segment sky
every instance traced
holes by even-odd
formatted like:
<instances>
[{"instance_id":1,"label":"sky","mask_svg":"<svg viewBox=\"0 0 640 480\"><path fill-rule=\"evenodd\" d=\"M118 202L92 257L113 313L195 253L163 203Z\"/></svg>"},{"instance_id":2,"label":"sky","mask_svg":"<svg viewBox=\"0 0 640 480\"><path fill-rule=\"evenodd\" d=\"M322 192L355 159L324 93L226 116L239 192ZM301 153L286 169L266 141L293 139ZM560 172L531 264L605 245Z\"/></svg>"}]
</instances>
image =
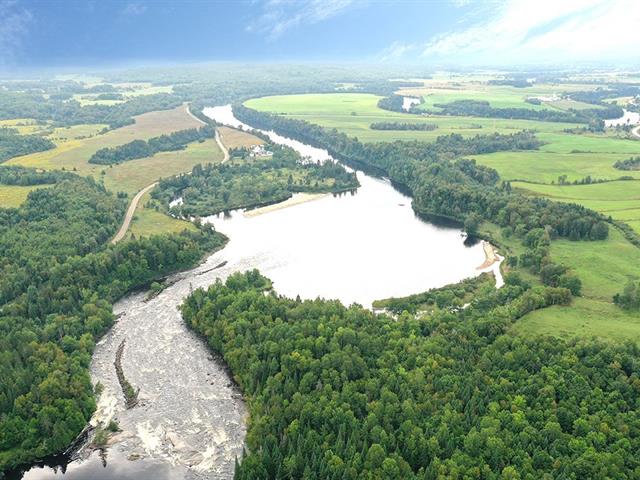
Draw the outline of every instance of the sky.
<instances>
[{"instance_id":1,"label":"sky","mask_svg":"<svg viewBox=\"0 0 640 480\"><path fill-rule=\"evenodd\" d=\"M386 63L407 63L427 65L471 65L546 64L595 62L637 64L639 59L640 0L0 0L0 68L22 67L95 66L220 61L300 61Z\"/></svg>"}]
</instances>

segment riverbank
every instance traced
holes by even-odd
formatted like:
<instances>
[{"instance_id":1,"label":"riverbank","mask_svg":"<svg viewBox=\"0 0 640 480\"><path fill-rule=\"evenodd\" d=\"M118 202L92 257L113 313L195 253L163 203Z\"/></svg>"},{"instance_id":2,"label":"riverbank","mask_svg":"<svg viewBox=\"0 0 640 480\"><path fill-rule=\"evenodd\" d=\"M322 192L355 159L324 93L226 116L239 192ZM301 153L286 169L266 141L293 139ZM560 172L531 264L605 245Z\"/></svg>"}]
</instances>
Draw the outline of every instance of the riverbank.
<instances>
[{"instance_id":1,"label":"riverbank","mask_svg":"<svg viewBox=\"0 0 640 480\"><path fill-rule=\"evenodd\" d=\"M481 265L477 267L477 270L483 270L488 268L492 266L492 265L500 260L498 256L495 248L492 244L485 240L482 240L482 245L485 256L485 261Z\"/></svg>"},{"instance_id":2,"label":"riverbank","mask_svg":"<svg viewBox=\"0 0 640 480\"><path fill-rule=\"evenodd\" d=\"M244 211L244 216L249 218L297 205L326 197L329 193L296 193L284 201Z\"/></svg>"}]
</instances>

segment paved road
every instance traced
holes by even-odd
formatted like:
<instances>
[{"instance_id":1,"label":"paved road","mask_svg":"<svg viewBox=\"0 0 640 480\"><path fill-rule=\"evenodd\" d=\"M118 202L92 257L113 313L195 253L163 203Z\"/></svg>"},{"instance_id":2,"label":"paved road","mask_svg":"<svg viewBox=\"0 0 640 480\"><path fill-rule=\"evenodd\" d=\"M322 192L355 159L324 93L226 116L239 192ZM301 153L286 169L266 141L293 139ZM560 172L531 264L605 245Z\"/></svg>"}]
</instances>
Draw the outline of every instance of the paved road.
<instances>
[{"instance_id":1,"label":"paved road","mask_svg":"<svg viewBox=\"0 0 640 480\"><path fill-rule=\"evenodd\" d=\"M128 229L136 209L141 198L149 191L159 183L155 182L141 189L134 197L126 213L124 221L119 230L110 243L114 244L123 239Z\"/></svg>"},{"instance_id":2,"label":"paved road","mask_svg":"<svg viewBox=\"0 0 640 480\"><path fill-rule=\"evenodd\" d=\"M640 125L632 129L632 134L637 137L640 138Z\"/></svg>"}]
</instances>

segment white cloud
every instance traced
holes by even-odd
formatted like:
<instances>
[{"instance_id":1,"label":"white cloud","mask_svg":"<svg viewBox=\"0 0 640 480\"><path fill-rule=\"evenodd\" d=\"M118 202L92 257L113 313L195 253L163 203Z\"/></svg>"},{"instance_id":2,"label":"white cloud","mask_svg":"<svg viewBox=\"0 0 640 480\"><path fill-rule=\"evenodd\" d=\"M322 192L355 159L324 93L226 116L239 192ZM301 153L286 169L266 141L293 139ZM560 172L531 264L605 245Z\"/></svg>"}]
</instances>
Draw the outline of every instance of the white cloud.
<instances>
[{"instance_id":1,"label":"white cloud","mask_svg":"<svg viewBox=\"0 0 640 480\"><path fill-rule=\"evenodd\" d=\"M29 10L22 8L18 2L14 0L0 0L0 64L9 62L14 58L21 46L23 37L28 34L28 27L33 19L33 15Z\"/></svg>"},{"instance_id":2,"label":"white cloud","mask_svg":"<svg viewBox=\"0 0 640 480\"><path fill-rule=\"evenodd\" d=\"M249 25L246 30L265 34L272 39L277 38L288 30L299 26L318 23L341 14L359 0L267 0L263 5L263 13Z\"/></svg>"},{"instance_id":3,"label":"white cloud","mask_svg":"<svg viewBox=\"0 0 640 480\"><path fill-rule=\"evenodd\" d=\"M532 62L637 60L638 39L637 35L640 30L640 0L503 0L497 3L481 4L474 2L474 9L465 10L464 27L439 35L423 44L420 49L422 57L453 62L472 63L523 63Z\"/></svg>"},{"instance_id":4,"label":"white cloud","mask_svg":"<svg viewBox=\"0 0 640 480\"><path fill-rule=\"evenodd\" d=\"M128 3L122 11L123 15L135 16L144 14L147 10L147 6L143 4L133 2L135 3Z\"/></svg>"}]
</instances>

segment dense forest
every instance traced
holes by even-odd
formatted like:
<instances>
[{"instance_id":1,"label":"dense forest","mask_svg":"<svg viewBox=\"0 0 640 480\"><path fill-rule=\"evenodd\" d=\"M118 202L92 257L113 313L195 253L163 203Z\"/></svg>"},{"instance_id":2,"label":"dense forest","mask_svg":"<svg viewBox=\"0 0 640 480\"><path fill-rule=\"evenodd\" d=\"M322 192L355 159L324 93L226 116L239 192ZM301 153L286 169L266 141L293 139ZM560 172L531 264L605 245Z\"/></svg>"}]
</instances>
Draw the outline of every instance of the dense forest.
<instances>
[{"instance_id":1,"label":"dense forest","mask_svg":"<svg viewBox=\"0 0 640 480\"><path fill-rule=\"evenodd\" d=\"M242 161L220 164L196 165L190 175L183 175L161 180L152 193L152 197L159 200L167 207L172 200L181 197L183 202L172 209L177 214L187 216L204 216L234 209L260 206L285 200L297 192L319 193L328 192L334 193L352 190L358 187L358 182L354 173L349 173L340 165L334 162L315 163L302 161L297 153L289 148L276 145L268 145L268 149L273 152L273 157L265 160Z\"/></svg>"},{"instance_id":2,"label":"dense forest","mask_svg":"<svg viewBox=\"0 0 640 480\"><path fill-rule=\"evenodd\" d=\"M20 135L16 129L2 127L0 130L0 163L14 157L47 150L55 148L55 144L50 140L38 135Z\"/></svg>"},{"instance_id":3,"label":"dense forest","mask_svg":"<svg viewBox=\"0 0 640 480\"><path fill-rule=\"evenodd\" d=\"M530 288L513 276L500 291L487 285L466 308L455 311L443 309L425 318L402 314L395 320L354 305L348 309L336 301L300 301L263 293L270 288L270 281L254 271L231 276L227 281L193 293L182 306L183 315L189 326L206 338L213 351L221 353L248 400L251 417L247 439L247 454L236 467L237 480L302 478L335 479L394 479L481 478L490 479L597 478L636 479L640 468L639 350L635 344L614 345L589 341L568 342L550 337L526 338L505 334L511 323L525 311L543 306L557 297L556 287Z\"/></svg>"},{"instance_id":4,"label":"dense forest","mask_svg":"<svg viewBox=\"0 0 640 480\"><path fill-rule=\"evenodd\" d=\"M215 134L214 128L210 126L205 126L198 129L194 128L179 131L152 138L147 141L141 140L135 140L126 144L114 147L100 149L90 157L89 163L104 165L111 165L120 163L131 160L149 157L154 155L159 152L180 150L185 148L187 144L198 141L201 142L208 138L213 138Z\"/></svg>"},{"instance_id":5,"label":"dense forest","mask_svg":"<svg viewBox=\"0 0 640 480\"><path fill-rule=\"evenodd\" d=\"M0 209L0 379L0 472L8 467L58 452L65 448L85 426L95 407L94 397L88 371L91 353L96 340L113 324L112 302L133 288L140 287L169 272L196 264L204 253L221 246L225 240L224 236L203 228L195 232L118 243L114 246L104 246L120 224L126 204L89 179L75 178L60 180L54 187L32 191L19 209Z\"/></svg>"},{"instance_id":6,"label":"dense forest","mask_svg":"<svg viewBox=\"0 0 640 480\"><path fill-rule=\"evenodd\" d=\"M419 123L385 122L375 122L370 125L370 129L375 130L401 130L424 131L432 131L437 129L439 127L435 124L429 123Z\"/></svg>"}]
</instances>

